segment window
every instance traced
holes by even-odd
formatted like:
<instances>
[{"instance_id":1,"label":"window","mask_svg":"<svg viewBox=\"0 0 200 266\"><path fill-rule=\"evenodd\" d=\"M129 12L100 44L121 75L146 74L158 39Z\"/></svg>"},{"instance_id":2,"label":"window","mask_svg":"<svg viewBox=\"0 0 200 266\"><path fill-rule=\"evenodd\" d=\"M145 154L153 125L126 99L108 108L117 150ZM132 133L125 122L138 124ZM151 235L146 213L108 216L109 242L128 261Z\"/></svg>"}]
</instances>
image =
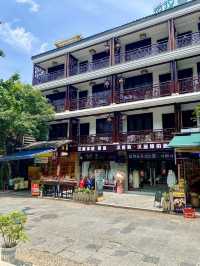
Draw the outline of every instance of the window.
<instances>
[{"instance_id":1,"label":"window","mask_svg":"<svg viewBox=\"0 0 200 266\"><path fill-rule=\"evenodd\" d=\"M79 99L86 98L87 98L88 94L88 91L80 91L79 94Z\"/></svg>"},{"instance_id":2,"label":"window","mask_svg":"<svg viewBox=\"0 0 200 266\"><path fill-rule=\"evenodd\" d=\"M173 113L169 113L165 114L162 114L162 119L163 129L170 129L175 128L175 114Z\"/></svg>"},{"instance_id":3,"label":"window","mask_svg":"<svg viewBox=\"0 0 200 266\"><path fill-rule=\"evenodd\" d=\"M84 62L80 62L79 65L80 73L83 73L88 71L88 61L82 61Z\"/></svg>"},{"instance_id":4,"label":"window","mask_svg":"<svg viewBox=\"0 0 200 266\"><path fill-rule=\"evenodd\" d=\"M51 140L62 139L66 139L67 137L68 128L68 124L66 123L64 124L55 124L50 126L49 133L49 139Z\"/></svg>"},{"instance_id":5,"label":"window","mask_svg":"<svg viewBox=\"0 0 200 266\"><path fill-rule=\"evenodd\" d=\"M147 113L145 114L141 114L128 116L127 121L127 128L128 132L133 131L151 130L153 130L153 114L151 113Z\"/></svg>"},{"instance_id":6,"label":"window","mask_svg":"<svg viewBox=\"0 0 200 266\"><path fill-rule=\"evenodd\" d=\"M62 71L63 70L64 72L64 64L60 64L62 65L59 65L48 68L48 73L53 73L58 71Z\"/></svg>"},{"instance_id":7,"label":"window","mask_svg":"<svg viewBox=\"0 0 200 266\"><path fill-rule=\"evenodd\" d=\"M196 118L194 114L194 110L189 110L185 111L182 111L182 127L185 128L193 128L197 126L197 123Z\"/></svg>"},{"instance_id":8,"label":"window","mask_svg":"<svg viewBox=\"0 0 200 266\"><path fill-rule=\"evenodd\" d=\"M159 82L162 83L167 82L171 80L171 73L165 73L167 74L163 74L159 75Z\"/></svg>"},{"instance_id":9,"label":"window","mask_svg":"<svg viewBox=\"0 0 200 266\"><path fill-rule=\"evenodd\" d=\"M106 58L109 56L109 53L105 51L103 52L97 53L93 55L93 61L95 61Z\"/></svg>"},{"instance_id":10,"label":"window","mask_svg":"<svg viewBox=\"0 0 200 266\"><path fill-rule=\"evenodd\" d=\"M146 38L146 39L135 42L128 44L127 44L125 48L126 52L129 51L143 47L151 45L151 38Z\"/></svg>"},{"instance_id":11,"label":"window","mask_svg":"<svg viewBox=\"0 0 200 266\"><path fill-rule=\"evenodd\" d=\"M80 124L80 136L88 136L89 134L89 130L90 124L88 123L82 123L84 124Z\"/></svg>"},{"instance_id":12,"label":"window","mask_svg":"<svg viewBox=\"0 0 200 266\"><path fill-rule=\"evenodd\" d=\"M106 120L108 119L106 118L102 118L104 119L97 119L96 122L96 133L99 134L108 134L112 133L112 120L111 122Z\"/></svg>"},{"instance_id":13,"label":"window","mask_svg":"<svg viewBox=\"0 0 200 266\"><path fill-rule=\"evenodd\" d=\"M178 79L184 79L189 78L193 76L193 69L192 68L188 68L188 69L179 70L178 73Z\"/></svg>"},{"instance_id":14,"label":"window","mask_svg":"<svg viewBox=\"0 0 200 266\"><path fill-rule=\"evenodd\" d=\"M152 73L148 73L150 74L146 74L138 76L127 78L125 81L125 89L130 89L139 87L144 86L151 86L153 82L153 78Z\"/></svg>"},{"instance_id":15,"label":"window","mask_svg":"<svg viewBox=\"0 0 200 266\"><path fill-rule=\"evenodd\" d=\"M110 86L106 87L103 82L102 84L101 82L101 84L94 85L92 88L92 93L95 94L101 94L101 93L106 91L110 91Z\"/></svg>"}]
</instances>

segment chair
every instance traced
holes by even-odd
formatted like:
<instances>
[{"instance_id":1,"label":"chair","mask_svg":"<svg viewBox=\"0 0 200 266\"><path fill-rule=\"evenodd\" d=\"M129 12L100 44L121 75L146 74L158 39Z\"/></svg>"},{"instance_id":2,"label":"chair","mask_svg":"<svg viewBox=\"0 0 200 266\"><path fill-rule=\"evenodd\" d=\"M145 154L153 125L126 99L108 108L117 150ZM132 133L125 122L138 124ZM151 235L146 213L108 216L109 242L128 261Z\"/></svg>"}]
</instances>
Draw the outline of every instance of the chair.
<instances>
[{"instance_id":1,"label":"chair","mask_svg":"<svg viewBox=\"0 0 200 266\"><path fill-rule=\"evenodd\" d=\"M162 204L161 205L162 199L162 192L161 191L157 191L155 194L154 205L155 208L157 202L158 204L159 202L159 208L161 208Z\"/></svg>"}]
</instances>

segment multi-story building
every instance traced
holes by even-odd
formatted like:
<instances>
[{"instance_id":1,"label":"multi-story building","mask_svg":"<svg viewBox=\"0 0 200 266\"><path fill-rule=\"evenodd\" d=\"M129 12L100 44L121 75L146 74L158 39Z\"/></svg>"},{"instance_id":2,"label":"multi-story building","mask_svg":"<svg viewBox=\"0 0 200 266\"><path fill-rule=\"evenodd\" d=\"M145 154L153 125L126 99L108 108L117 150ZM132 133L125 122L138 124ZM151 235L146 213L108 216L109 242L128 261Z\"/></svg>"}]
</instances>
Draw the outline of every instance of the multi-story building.
<instances>
[{"instance_id":1,"label":"multi-story building","mask_svg":"<svg viewBox=\"0 0 200 266\"><path fill-rule=\"evenodd\" d=\"M195 0L161 12L80 40L32 57L33 63L33 85L45 95L55 108L56 112L55 120L51 122L50 139L71 139L77 149L80 168L79 175L83 177L94 174L94 169L105 169L105 184L112 183L114 174L117 168L125 171L127 177L126 189L131 190L140 186L153 186L166 184L168 169L175 170L174 157L174 151L168 147L168 143L177 132L198 130L198 122L193 113L196 106L200 101L200 0ZM139 172L139 184L133 180Z\"/></svg>"}]
</instances>

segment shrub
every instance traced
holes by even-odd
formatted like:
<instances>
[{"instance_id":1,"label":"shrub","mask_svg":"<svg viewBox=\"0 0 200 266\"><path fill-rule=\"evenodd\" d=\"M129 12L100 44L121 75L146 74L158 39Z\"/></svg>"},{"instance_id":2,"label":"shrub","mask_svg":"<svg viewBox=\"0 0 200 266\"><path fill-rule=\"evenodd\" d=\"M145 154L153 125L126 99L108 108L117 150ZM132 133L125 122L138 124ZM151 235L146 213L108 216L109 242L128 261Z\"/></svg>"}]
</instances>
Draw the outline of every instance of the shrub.
<instances>
[{"instance_id":1,"label":"shrub","mask_svg":"<svg viewBox=\"0 0 200 266\"><path fill-rule=\"evenodd\" d=\"M15 211L8 214L2 215L0 215L0 233L2 234L3 240L3 247L6 248L12 248L16 246L21 242L24 242L28 240L28 238L25 232L24 227L25 224L27 220L27 217L23 212Z\"/></svg>"}]
</instances>

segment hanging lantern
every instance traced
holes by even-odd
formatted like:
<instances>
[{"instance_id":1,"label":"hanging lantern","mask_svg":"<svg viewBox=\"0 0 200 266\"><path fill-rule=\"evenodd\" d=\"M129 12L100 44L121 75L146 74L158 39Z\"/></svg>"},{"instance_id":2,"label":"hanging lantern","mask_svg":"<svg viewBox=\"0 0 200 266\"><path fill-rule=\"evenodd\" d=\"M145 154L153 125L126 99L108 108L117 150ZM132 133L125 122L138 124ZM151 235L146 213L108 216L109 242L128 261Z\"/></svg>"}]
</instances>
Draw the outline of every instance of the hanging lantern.
<instances>
[{"instance_id":1,"label":"hanging lantern","mask_svg":"<svg viewBox=\"0 0 200 266\"><path fill-rule=\"evenodd\" d=\"M110 115L108 115L107 120L108 122L112 122L112 116Z\"/></svg>"},{"instance_id":2,"label":"hanging lantern","mask_svg":"<svg viewBox=\"0 0 200 266\"><path fill-rule=\"evenodd\" d=\"M106 52L109 52L110 49L109 42L107 41L105 46Z\"/></svg>"},{"instance_id":3,"label":"hanging lantern","mask_svg":"<svg viewBox=\"0 0 200 266\"><path fill-rule=\"evenodd\" d=\"M116 39L115 41L115 45L116 49L120 49L121 48L121 44L119 39Z\"/></svg>"},{"instance_id":4,"label":"hanging lantern","mask_svg":"<svg viewBox=\"0 0 200 266\"><path fill-rule=\"evenodd\" d=\"M123 84L124 80L125 79L121 76L118 81L119 81L120 84Z\"/></svg>"},{"instance_id":5,"label":"hanging lantern","mask_svg":"<svg viewBox=\"0 0 200 266\"><path fill-rule=\"evenodd\" d=\"M89 52L91 55L95 55L96 54L96 50L94 49L90 49Z\"/></svg>"},{"instance_id":6,"label":"hanging lantern","mask_svg":"<svg viewBox=\"0 0 200 266\"><path fill-rule=\"evenodd\" d=\"M126 120L127 116L126 114L123 114L121 117L123 121Z\"/></svg>"},{"instance_id":7,"label":"hanging lantern","mask_svg":"<svg viewBox=\"0 0 200 266\"><path fill-rule=\"evenodd\" d=\"M104 84L105 87L108 88L109 88L110 84L110 82L107 78Z\"/></svg>"}]
</instances>

